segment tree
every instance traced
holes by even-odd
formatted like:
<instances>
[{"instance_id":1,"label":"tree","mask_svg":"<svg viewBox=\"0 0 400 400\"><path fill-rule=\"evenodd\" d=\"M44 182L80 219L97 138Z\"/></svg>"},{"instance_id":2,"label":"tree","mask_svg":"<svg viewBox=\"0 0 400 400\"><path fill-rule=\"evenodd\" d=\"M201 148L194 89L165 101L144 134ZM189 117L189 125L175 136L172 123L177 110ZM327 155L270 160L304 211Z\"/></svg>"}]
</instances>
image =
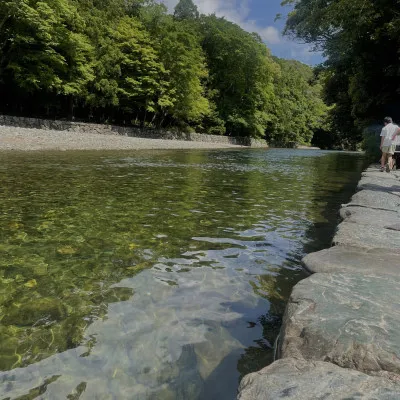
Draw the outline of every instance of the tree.
<instances>
[{"instance_id":1,"label":"tree","mask_svg":"<svg viewBox=\"0 0 400 400\"><path fill-rule=\"evenodd\" d=\"M274 61L279 65L280 69L279 74L275 75L274 86L276 99L274 105L274 117L267 129L267 140L283 146L298 144L310 144L314 132L325 127L326 123L327 108L322 99L322 85L319 79L315 76L312 68L298 61L274 58Z\"/></svg>"},{"instance_id":2,"label":"tree","mask_svg":"<svg viewBox=\"0 0 400 400\"><path fill-rule=\"evenodd\" d=\"M237 25L223 19L212 16L202 17L201 26L204 38L203 45L210 73L208 88L213 91L213 96L218 114L226 123L227 132L232 135L263 137L267 124L271 117L270 108L274 98L273 85L273 79L276 69L268 50L257 35L248 33L243 30Z\"/></svg>"},{"instance_id":3,"label":"tree","mask_svg":"<svg viewBox=\"0 0 400 400\"><path fill-rule=\"evenodd\" d=\"M170 100L170 104L163 108L163 120L168 115L176 123L180 124L199 122L201 118L209 113L209 104L204 92L203 82L208 75L203 52L200 43L200 38L194 26L184 21L177 20L166 14L166 9L158 5L143 10L142 17L156 47L160 59L165 69L165 78L169 85L169 89L166 93Z\"/></svg>"},{"instance_id":4,"label":"tree","mask_svg":"<svg viewBox=\"0 0 400 400\"><path fill-rule=\"evenodd\" d=\"M198 7L194 4L192 0L179 0L179 1L174 10L174 17L178 20L188 20L195 19L199 17Z\"/></svg>"},{"instance_id":5,"label":"tree","mask_svg":"<svg viewBox=\"0 0 400 400\"><path fill-rule=\"evenodd\" d=\"M24 0L3 1L0 5L0 14L2 21L0 25L1 51L0 76L2 80L11 80L19 87L29 92L42 91L54 93L72 97L83 97L85 93L87 84L94 79L93 70L93 49L88 38L80 27L84 25L75 6L66 0L48 0L44 1Z\"/></svg>"},{"instance_id":6,"label":"tree","mask_svg":"<svg viewBox=\"0 0 400 400\"><path fill-rule=\"evenodd\" d=\"M399 106L400 102L400 73L398 66L400 55L397 50L400 46L400 16L398 12L400 2L396 0L347 0L337 1L319 0L315 1L303 0L298 1L286 0L283 4L293 3L295 6L287 21L286 33L314 45L323 51L326 57L325 67L329 72L331 81L327 81L327 99L336 101L332 113L332 119L346 141L353 142L359 138L361 128L376 119L380 120L384 114L394 111L394 116L400 118ZM342 129L349 129L349 121L353 122L347 133Z\"/></svg>"}]
</instances>

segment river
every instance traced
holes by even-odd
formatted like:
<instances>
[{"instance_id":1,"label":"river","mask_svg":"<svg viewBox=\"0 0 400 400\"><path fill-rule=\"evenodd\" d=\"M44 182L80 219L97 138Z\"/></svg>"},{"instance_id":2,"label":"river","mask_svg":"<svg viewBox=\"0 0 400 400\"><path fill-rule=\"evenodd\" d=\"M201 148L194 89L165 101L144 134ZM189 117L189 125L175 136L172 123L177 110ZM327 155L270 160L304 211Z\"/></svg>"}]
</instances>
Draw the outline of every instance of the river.
<instances>
[{"instance_id":1,"label":"river","mask_svg":"<svg viewBox=\"0 0 400 400\"><path fill-rule=\"evenodd\" d=\"M293 285L305 276L299 261L306 254L329 246L338 218L338 208L352 196L365 163L362 154L308 150L236 150L209 151L71 152L0 152L0 159L0 250L0 399L46 399L231 400L235 398L240 378L272 362L274 342L278 334L286 302Z\"/></svg>"}]
</instances>

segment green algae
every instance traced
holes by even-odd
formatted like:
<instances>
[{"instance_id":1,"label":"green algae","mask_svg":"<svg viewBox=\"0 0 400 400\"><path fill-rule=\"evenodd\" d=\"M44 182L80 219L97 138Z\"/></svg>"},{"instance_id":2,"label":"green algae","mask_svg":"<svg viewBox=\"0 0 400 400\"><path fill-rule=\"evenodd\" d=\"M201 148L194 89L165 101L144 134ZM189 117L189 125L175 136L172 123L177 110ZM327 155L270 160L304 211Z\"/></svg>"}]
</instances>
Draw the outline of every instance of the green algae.
<instances>
[{"instance_id":1,"label":"green algae","mask_svg":"<svg viewBox=\"0 0 400 400\"><path fill-rule=\"evenodd\" d=\"M87 328L95 321L107 318L109 304L134 299L134 290L119 283L149 268L157 269L161 258L173 272L177 257L184 261L177 271L188 275L192 269L201 267L219 270L231 265L244 275L253 268L270 268L267 262L273 249L296 239L312 221L322 221L320 209L310 205L323 189L316 188L323 180L329 165L313 173L294 178L284 170L277 172L274 167L265 167L263 159L251 158L234 152L230 153L235 162L228 162L217 152L177 152L170 156L162 153L138 156L108 153L72 152L74 153L2 154L0 162L1 197L0 206L0 371L29 365L66 350L83 345L88 349L81 357L89 355L96 342L95 338L86 336ZM280 305L284 301L279 286L285 282L258 274L251 284L256 294ZM281 229L283 218L290 218L292 225L284 241L285 232L274 238L265 239L268 234ZM222 254L228 264L203 259L210 251ZM244 252L251 253L251 263L242 266L239 255ZM167 279L163 282L173 290L179 286L174 279ZM331 192L340 192L348 177L343 178ZM85 390L82 385L69 395L74 398ZM262 232L244 232L260 223ZM284 256L275 256L281 261L291 249L283 248Z\"/></svg>"}]
</instances>

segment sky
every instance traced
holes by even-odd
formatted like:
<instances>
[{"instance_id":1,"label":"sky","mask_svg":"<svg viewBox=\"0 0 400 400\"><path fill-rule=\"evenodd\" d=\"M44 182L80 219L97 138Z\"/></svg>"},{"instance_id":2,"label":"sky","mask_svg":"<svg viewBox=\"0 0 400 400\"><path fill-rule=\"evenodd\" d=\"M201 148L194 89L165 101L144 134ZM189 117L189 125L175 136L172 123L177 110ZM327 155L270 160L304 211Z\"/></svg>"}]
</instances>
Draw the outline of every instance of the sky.
<instances>
[{"instance_id":1,"label":"sky","mask_svg":"<svg viewBox=\"0 0 400 400\"><path fill-rule=\"evenodd\" d=\"M278 57L289 59L295 59L310 65L315 65L323 61L321 54L310 52L310 46L306 44L296 43L281 35L285 24L285 17L290 10L288 6L284 7L280 6L281 0L192 0L197 6L200 13L207 14L215 13L219 17L224 17L228 20L240 25L244 30L251 32L257 32L271 51L272 54ZM168 8L171 13L179 0L161 0ZM277 14L282 14L282 19L274 21Z\"/></svg>"}]
</instances>

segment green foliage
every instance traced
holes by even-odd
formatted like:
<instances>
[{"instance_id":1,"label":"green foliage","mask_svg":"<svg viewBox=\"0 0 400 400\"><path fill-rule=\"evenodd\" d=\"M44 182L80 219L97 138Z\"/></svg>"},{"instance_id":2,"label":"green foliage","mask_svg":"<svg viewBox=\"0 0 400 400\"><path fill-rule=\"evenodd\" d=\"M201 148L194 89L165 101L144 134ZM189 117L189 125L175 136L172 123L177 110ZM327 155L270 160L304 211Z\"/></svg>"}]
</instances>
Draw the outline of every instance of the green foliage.
<instances>
[{"instance_id":1,"label":"green foliage","mask_svg":"<svg viewBox=\"0 0 400 400\"><path fill-rule=\"evenodd\" d=\"M0 72L3 79L10 76L18 86L28 91L42 90L47 91L53 91L58 94L80 96L84 94L87 83L94 79L92 64L93 48L81 29L84 23L74 5L66 0L48 0L44 1L24 0L3 1L0 6L0 14L2 21L0 28L0 34L2 46Z\"/></svg>"},{"instance_id":2,"label":"green foliage","mask_svg":"<svg viewBox=\"0 0 400 400\"><path fill-rule=\"evenodd\" d=\"M266 124L270 119L269 110L270 104L274 97L272 81L275 73L275 67L268 50L261 42L260 38L244 31L238 26L224 19L213 16L202 17L201 25L203 34L203 45L206 55L210 73L208 86L216 91L215 102L217 111L226 124L228 133L234 135L260 137L264 135Z\"/></svg>"},{"instance_id":3,"label":"green foliage","mask_svg":"<svg viewBox=\"0 0 400 400\"><path fill-rule=\"evenodd\" d=\"M274 119L270 122L270 127L267 131L267 139L277 144L285 146L297 144L305 145L310 143L315 131L326 127L326 118L328 110L327 106L323 102L321 97L322 89L322 85L319 78L315 77L312 68L297 61L292 60L274 59L280 68L280 73L276 75L274 85L276 96L274 111Z\"/></svg>"},{"instance_id":4,"label":"green foliage","mask_svg":"<svg viewBox=\"0 0 400 400\"><path fill-rule=\"evenodd\" d=\"M197 7L193 2L192 0L179 0L179 1L175 8L174 13L174 17L179 20L190 19L194 19L199 17L199 13Z\"/></svg>"},{"instance_id":5,"label":"green foliage","mask_svg":"<svg viewBox=\"0 0 400 400\"><path fill-rule=\"evenodd\" d=\"M372 125L372 126L365 128L363 132L363 138L362 147L365 152L368 159L372 162L378 162L381 156L380 145L381 138L380 135L382 126L376 125Z\"/></svg>"},{"instance_id":6,"label":"green foliage","mask_svg":"<svg viewBox=\"0 0 400 400\"><path fill-rule=\"evenodd\" d=\"M155 44L160 61L165 69L165 78L168 83L168 89L165 93L163 105L163 115L168 114L177 122L199 122L203 116L210 114L209 103L204 94L203 80L208 76L205 60L198 35L193 27L184 21L175 21L170 15L166 15L163 7L155 6L143 12L143 18Z\"/></svg>"},{"instance_id":7,"label":"green foliage","mask_svg":"<svg viewBox=\"0 0 400 400\"><path fill-rule=\"evenodd\" d=\"M400 26L399 1L377 0L347 0L335 1L319 0L315 1L303 0L298 1L288 0L283 3L292 3L296 6L287 20L286 33L311 43L324 52L327 59L324 66L329 72L326 92L327 100L335 105L332 111L332 124L338 140L341 138L342 144L349 143L351 148L360 141L362 128L374 120L381 120L384 115L391 114L396 118L400 117L399 107L400 101L400 71L398 67L400 56L398 50L400 46Z\"/></svg>"},{"instance_id":8,"label":"green foliage","mask_svg":"<svg viewBox=\"0 0 400 400\"><path fill-rule=\"evenodd\" d=\"M118 74L115 78L120 105L124 110L131 111L135 109L143 109L147 111L154 112L157 105L159 95L162 91L163 82L160 78L164 70L151 43L150 38L140 22L130 17L126 16L120 20L115 29L109 32L110 41L108 46L112 46L115 50L106 49L105 54L107 58L112 50L115 55L113 66L119 65L119 69Z\"/></svg>"},{"instance_id":9,"label":"green foliage","mask_svg":"<svg viewBox=\"0 0 400 400\"><path fill-rule=\"evenodd\" d=\"M267 138L288 146L292 142L309 143L314 130L320 127L325 110L320 98L320 85L308 67L273 60L268 49L257 34L246 32L237 25L222 18L200 15L192 0L180 0L173 15L169 15L165 6L151 0L6 0L0 3L0 85L3 95L0 101L0 111L4 113L67 118L76 117L85 120L177 129L204 133L263 138L267 134Z\"/></svg>"}]
</instances>

